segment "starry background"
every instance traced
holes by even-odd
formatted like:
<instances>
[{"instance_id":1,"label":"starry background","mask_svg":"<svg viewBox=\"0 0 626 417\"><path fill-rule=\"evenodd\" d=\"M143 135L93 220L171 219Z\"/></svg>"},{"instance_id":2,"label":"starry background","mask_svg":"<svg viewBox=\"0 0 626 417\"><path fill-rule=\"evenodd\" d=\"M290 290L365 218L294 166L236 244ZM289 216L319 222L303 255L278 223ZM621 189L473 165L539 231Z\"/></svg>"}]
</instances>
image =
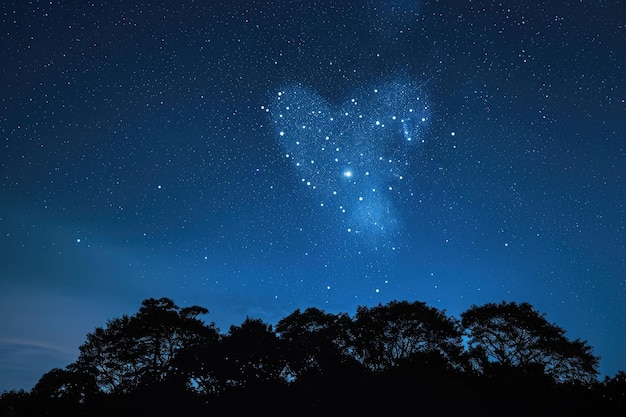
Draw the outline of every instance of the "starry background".
<instances>
[{"instance_id":1,"label":"starry background","mask_svg":"<svg viewBox=\"0 0 626 417\"><path fill-rule=\"evenodd\" d=\"M167 296L180 305L202 304L222 331L250 316L272 323L300 308L317 307L329 312L354 314L356 307L397 300L422 301L456 316L475 303L526 300L575 337L587 340L601 358L602 376L626 368L626 212L626 3L619 1L376 1L44 1L2 1L0 44L0 390L31 387L45 371L72 363L86 334L111 318L136 312L144 298Z\"/></svg>"}]
</instances>

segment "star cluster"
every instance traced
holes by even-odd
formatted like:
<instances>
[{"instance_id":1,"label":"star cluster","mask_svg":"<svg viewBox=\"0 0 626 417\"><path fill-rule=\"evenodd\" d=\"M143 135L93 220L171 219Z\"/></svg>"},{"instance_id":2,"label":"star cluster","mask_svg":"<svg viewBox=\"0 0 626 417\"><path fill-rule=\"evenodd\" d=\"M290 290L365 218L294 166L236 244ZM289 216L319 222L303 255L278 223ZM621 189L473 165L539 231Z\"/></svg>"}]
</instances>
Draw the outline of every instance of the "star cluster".
<instances>
[{"instance_id":1,"label":"star cluster","mask_svg":"<svg viewBox=\"0 0 626 417\"><path fill-rule=\"evenodd\" d=\"M309 88L298 85L288 86L276 92L269 106L265 109L273 123L277 138L303 187L319 206L318 215L332 218L344 233L364 234L368 242L382 236L393 249L391 237L398 232L401 222L394 206L396 200L406 200L412 194L411 187L402 182L412 182L411 161L419 156L419 144L424 142L430 113L429 106L419 85L410 82L395 81L357 91L340 106L333 106Z\"/></svg>"}]
</instances>

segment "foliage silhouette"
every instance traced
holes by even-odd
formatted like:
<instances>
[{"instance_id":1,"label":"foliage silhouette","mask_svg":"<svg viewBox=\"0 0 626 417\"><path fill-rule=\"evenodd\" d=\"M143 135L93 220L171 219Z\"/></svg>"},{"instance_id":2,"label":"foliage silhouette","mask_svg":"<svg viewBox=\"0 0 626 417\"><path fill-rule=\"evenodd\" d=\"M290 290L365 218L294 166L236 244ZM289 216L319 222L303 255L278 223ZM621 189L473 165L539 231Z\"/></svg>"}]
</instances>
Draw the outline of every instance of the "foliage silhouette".
<instances>
[{"instance_id":1,"label":"foliage silhouette","mask_svg":"<svg viewBox=\"0 0 626 417\"><path fill-rule=\"evenodd\" d=\"M232 325L226 334L198 318L209 311L199 306L181 308L168 298L144 300L137 314L113 319L88 334L77 361L62 369L55 368L43 375L32 391L10 391L0 395L0 416L116 416L208 414L222 416L259 414L316 416L321 415L388 415L404 413L407 408L432 415L450 415L468 412L483 415L626 415L626 374L621 371L601 382L596 379L598 361L585 341L566 339L564 330L548 321L529 304L504 303L470 307L459 320L421 302L394 301L371 307L358 307L354 318L345 313L330 314L315 308L298 310L278 321L275 328L261 320L247 317L240 326Z\"/></svg>"},{"instance_id":2,"label":"foliage silhouette","mask_svg":"<svg viewBox=\"0 0 626 417\"><path fill-rule=\"evenodd\" d=\"M436 354L447 360L450 365L459 366L462 350L462 345L460 325L455 319L446 316L444 312L440 311L421 302L393 301L385 305L380 305L373 307L358 307L351 329L351 337L354 355L369 368L375 371L383 370L397 365L401 361L419 353L426 354Z\"/></svg>"},{"instance_id":3,"label":"foliage silhouette","mask_svg":"<svg viewBox=\"0 0 626 417\"><path fill-rule=\"evenodd\" d=\"M288 365L285 371L288 379L302 380L309 378L315 379L321 375L336 373L338 369L357 368L361 366L349 353L350 346L347 329L351 326L351 319L345 314L328 314L316 308L308 308L302 313L298 310L278 322L275 328L283 342Z\"/></svg>"},{"instance_id":4,"label":"foliage silhouette","mask_svg":"<svg viewBox=\"0 0 626 417\"><path fill-rule=\"evenodd\" d=\"M126 316L108 321L106 328L96 328L94 332L87 335L87 341L79 348L80 354L77 361L70 369L93 376L100 390L107 393L128 393L139 387L179 379L174 362L176 356L182 349L189 349L217 338L218 331L213 324L206 326L197 316L208 313L207 309L196 306L180 309L171 299L163 298L157 300L152 298L144 300L138 313L131 317Z\"/></svg>"},{"instance_id":5,"label":"foliage silhouette","mask_svg":"<svg viewBox=\"0 0 626 417\"><path fill-rule=\"evenodd\" d=\"M528 303L503 302L499 304L489 303L482 306L474 306L461 314L463 326L468 333L470 347L469 352L480 371L487 372L494 368L493 364L506 367L517 367L529 373L536 373L548 375L558 382L578 382L591 383L596 380L599 357L593 356L591 347L579 339L571 341L565 337L565 330L547 321L544 314L539 313Z\"/></svg>"},{"instance_id":6,"label":"foliage silhouette","mask_svg":"<svg viewBox=\"0 0 626 417\"><path fill-rule=\"evenodd\" d=\"M240 326L231 326L227 335L222 339L223 353L220 376L219 377L226 386L248 386L253 384L277 382L282 382L282 374L286 364L282 356L281 342L273 331L272 326L264 323L259 319L254 319L247 317Z\"/></svg>"}]
</instances>

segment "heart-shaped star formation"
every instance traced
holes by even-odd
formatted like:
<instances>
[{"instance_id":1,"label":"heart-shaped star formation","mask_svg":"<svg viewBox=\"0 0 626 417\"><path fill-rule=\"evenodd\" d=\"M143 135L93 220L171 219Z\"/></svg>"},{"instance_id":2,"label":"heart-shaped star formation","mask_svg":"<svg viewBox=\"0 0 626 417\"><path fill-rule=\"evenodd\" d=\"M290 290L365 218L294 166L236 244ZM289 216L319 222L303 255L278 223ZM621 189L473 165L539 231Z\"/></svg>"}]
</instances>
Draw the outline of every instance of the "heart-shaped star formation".
<instances>
[{"instance_id":1,"label":"heart-shaped star formation","mask_svg":"<svg viewBox=\"0 0 626 417\"><path fill-rule=\"evenodd\" d=\"M275 128L278 139L285 151L285 155L295 167L301 183L311 191L324 215L336 216L345 231L350 233L377 234L394 232L399 222L392 203L399 190L398 183L405 179L408 159L417 145L423 142L423 131L428 122L429 106L421 95L421 87L413 83L394 81L375 87L367 88L353 95L339 108L331 106L315 92L301 85L290 85L275 93L270 106L264 107L270 116Z\"/></svg>"}]
</instances>

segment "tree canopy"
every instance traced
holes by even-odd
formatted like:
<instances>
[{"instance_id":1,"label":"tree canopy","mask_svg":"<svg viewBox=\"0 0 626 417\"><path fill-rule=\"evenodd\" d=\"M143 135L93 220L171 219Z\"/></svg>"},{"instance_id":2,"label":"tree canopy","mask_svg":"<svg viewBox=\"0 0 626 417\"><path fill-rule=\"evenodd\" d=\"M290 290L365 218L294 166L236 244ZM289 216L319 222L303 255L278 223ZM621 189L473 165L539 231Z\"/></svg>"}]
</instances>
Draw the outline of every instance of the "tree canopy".
<instances>
[{"instance_id":1,"label":"tree canopy","mask_svg":"<svg viewBox=\"0 0 626 417\"><path fill-rule=\"evenodd\" d=\"M151 298L143 301L138 313L130 317L124 316L109 321L105 328L97 328L87 335L87 341L79 347L80 353L78 360L68 368L94 377L101 391L111 393L127 393L140 386L172 381L177 377L177 369L174 365L174 358L182 351L218 339L218 331L213 324L205 325L197 316L209 313L206 308L195 306L180 309L172 300L166 298L156 299Z\"/></svg>"},{"instance_id":2,"label":"tree canopy","mask_svg":"<svg viewBox=\"0 0 626 417\"><path fill-rule=\"evenodd\" d=\"M470 354L477 362L481 371L485 371L494 363L507 367L516 367L527 370L538 369L546 375L560 382L593 382L596 378L599 358L593 355L591 347L583 340L569 340L565 335L565 330L554 324L547 321L544 314L539 313L528 303L503 302L499 304L491 303L480 306L474 306L461 314L462 324L469 338Z\"/></svg>"},{"instance_id":3,"label":"tree canopy","mask_svg":"<svg viewBox=\"0 0 626 417\"><path fill-rule=\"evenodd\" d=\"M63 369L55 368L43 375L30 392L14 391L4 393L0 398L0 416L65 415L135 415L140 414L167 415L201 411L222 415L244 415L257 413L260 407L277 415L292 415L295 407L306 404L309 408L297 412L302 415L328 414L328 406L333 403L333 415L358 414L392 414L417 401L424 410L442 414L457 414L468 405L484 415L500 415L503 407L516 403L521 414L551 415L544 402L564 412L626 411L626 378L622 372L601 382L597 380L599 359L585 341L568 339L564 331L527 303L502 302L471 307L460 315L460 320L422 302L395 301L370 307L359 306L353 317L346 313L330 314L316 308L298 310L278 321L275 327L257 318L247 317L240 326L232 325L224 335L213 323L206 324L200 317L208 314L208 309L199 306L179 307L169 298L143 300L137 314L112 319L88 334L76 361Z\"/></svg>"},{"instance_id":4,"label":"tree canopy","mask_svg":"<svg viewBox=\"0 0 626 417\"><path fill-rule=\"evenodd\" d=\"M374 370L383 370L398 365L401 361L417 354L430 354L434 353L446 359L452 365L458 365L461 355L462 348L461 338L462 332L457 320L447 316L443 312L428 306L422 302L392 301L385 305L380 304L373 307L358 307L355 318L351 327L351 333L355 356L364 364Z\"/></svg>"}]
</instances>

